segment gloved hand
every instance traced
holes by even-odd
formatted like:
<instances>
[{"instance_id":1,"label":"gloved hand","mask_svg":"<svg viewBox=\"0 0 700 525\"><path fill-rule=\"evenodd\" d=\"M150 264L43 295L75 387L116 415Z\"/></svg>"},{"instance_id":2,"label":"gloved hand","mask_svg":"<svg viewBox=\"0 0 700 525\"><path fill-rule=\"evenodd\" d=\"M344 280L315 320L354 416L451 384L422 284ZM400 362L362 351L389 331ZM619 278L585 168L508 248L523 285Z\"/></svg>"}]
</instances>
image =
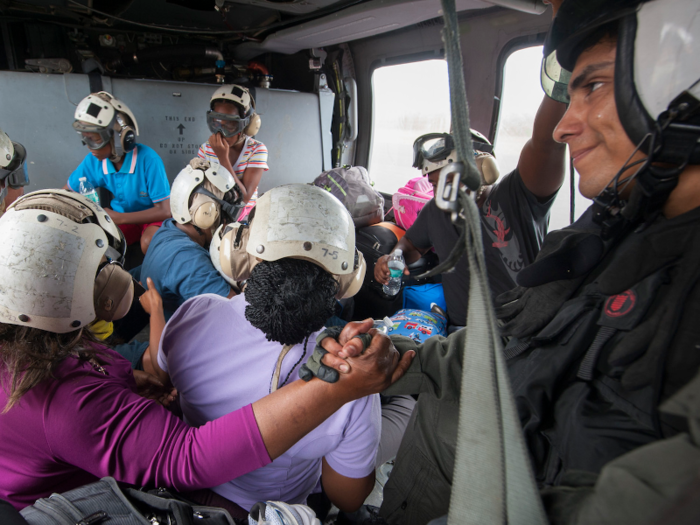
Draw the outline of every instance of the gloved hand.
<instances>
[{"instance_id":1,"label":"gloved hand","mask_svg":"<svg viewBox=\"0 0 700 525\"><path fill-rule=\"evenodd\" d=\"M334 383L338 381L339 377L339 373L335 370L322 364L323 356L329 353L320 345L324 338L330 337L337 340L343 327L335 326L326 329L317 336L315 349L311 357L301 367L299 373L300 378L307 382L316 377L330 383Z\"/></svg>"},{"instance_id":2,"label":"gloved hand","mask_svg":"<svg viewBox=\"0 0 700 525\"><path fill-rule=\"evenodd\" d=\"M316 345L312 355L305 364L301 366L299 374L301 379L305 381L310 381L314 376L327 382L332 383L338 381L339 377L338 371L323 364L322 359L329 352L321 346L321 342L329 336L337 341L342 329L341 327L331 327L320 333L316 341ZM368 333L355 335L353 338L358 338L362 342L363 350L367 348L371 342L373 336Z\"/></svg>"}]
</instances>

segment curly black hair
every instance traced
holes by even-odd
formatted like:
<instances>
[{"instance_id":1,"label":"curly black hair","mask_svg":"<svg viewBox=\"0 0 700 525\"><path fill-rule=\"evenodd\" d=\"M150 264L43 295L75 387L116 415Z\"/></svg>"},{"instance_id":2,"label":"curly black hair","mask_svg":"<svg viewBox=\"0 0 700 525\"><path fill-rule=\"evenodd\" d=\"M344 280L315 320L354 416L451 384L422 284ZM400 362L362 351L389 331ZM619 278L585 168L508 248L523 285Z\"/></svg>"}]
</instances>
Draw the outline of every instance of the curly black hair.
<instances>
[{"instance_id":1,"label":"curly black hair","mask_svg":"<svg viewBox=\"0 0 700 525\"><path fill-rule=\"evenodd\" d=\"M335 297L339 289L338 283L333 276L312 262L296 259L282 259L274 262L263 261L255 266L247 283L245 297L248 304L245 311L246 319L255 327L264 332L268 340L278 342L284 345L293 345L302 343L307 336L323 327L326 320L335 313Z\"/></svg>"}]
</instances>

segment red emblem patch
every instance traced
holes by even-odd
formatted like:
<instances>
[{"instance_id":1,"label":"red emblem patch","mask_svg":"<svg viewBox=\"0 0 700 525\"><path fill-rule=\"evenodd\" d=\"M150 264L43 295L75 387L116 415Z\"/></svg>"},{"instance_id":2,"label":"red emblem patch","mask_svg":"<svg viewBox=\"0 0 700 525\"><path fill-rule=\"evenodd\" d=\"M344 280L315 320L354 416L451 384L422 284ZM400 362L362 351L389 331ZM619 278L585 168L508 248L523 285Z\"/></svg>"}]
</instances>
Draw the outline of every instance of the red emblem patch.
<instances>
[{"instance_id":1,"label":"red emblem patch","mask_svg":"<svg viewBox=\"0 0 700 525\"><path fill-rule=\"evenodd\" d=\"M605 304L605 314L610 317L620 317L629 313L634 307L636 303L636 295L632 290L629 290L617 295L609 297Z\"/></svg>"}]
</instances>

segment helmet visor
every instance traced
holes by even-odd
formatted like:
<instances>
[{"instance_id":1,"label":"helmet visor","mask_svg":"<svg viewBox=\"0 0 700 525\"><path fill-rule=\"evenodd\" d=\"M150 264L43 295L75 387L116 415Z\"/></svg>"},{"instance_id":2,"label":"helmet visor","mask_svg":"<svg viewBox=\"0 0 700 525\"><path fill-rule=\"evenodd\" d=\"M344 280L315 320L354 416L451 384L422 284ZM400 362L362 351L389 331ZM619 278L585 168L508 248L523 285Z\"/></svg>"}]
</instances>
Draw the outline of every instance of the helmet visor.
<instances>
[{"instance_id":1,"label":"helmet visor","mask_svg":"<svg viewBox=\"0 0 700 525\"><path fill-rule=\"evenodd\" d=\"M244 118L240 118L240 116L214 112L211 110L207 112L207 124L210 130L213 134L220 133L225 137L231 137L236 135L243 131L250 121L250 117Z\"/></svg>"},{"instance_id":2,"label":"helmet visor","mask_svg":"<svg viewBox=\"0 0 700 525\"><path fill-rule=\"evenodd\" d=\"M554 51L545 58L543 58L541 70L541 84L545 94L556 101L569 104L569 97L567 89L571 76L571 72L561 67L556 57L556 51Z\"/></svg>"},{"instance_id":3,"label":"helmet visor","mask_svg":"<svg viewBox=\"0 0 700 525\"><path fill-rule=\"evenodd\" d=\"M4 181L4 186L16 189L28 185L29 181L26 162L26 150L21 144L12 142L15 150L15 155L10 165L5 168L0 168L0 180Z\"/></svg>"},{"instance_id":4,"label":"helmet visor","mask_svg":"<svg viewBox=\"0 0 700 525\"><path fill-rule=\"evenodd\" d=\"M419 137L414 143L414 152L413 167L421 168L425 160L432 162L438 162L447 158L454 148L454 143L451 135L444 133L431 133Z\"/></svg>"},{"instance_id":5,"label":"helmet visor","mask_svg":"<svg viewBox=\"0 0 700 525\"><path fill-rule=\"evenodd\" d=\"M94 150L104 147L111 139L113 135L113 130L111 126L107 127L103 127L81 121L76 121L72 124L74 128L81 137L82 141L89 149Z\"/></svg>"}]
</instances>

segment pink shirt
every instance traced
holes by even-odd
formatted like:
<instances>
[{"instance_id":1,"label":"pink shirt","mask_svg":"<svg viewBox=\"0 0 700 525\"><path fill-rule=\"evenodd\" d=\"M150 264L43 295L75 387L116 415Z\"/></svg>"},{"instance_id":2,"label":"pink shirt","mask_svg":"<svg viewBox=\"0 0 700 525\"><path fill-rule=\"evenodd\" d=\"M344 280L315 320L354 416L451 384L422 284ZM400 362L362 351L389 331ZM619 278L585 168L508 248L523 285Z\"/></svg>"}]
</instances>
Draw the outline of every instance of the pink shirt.
<instances>
[{"instance_id":1,"label":"pink shirt","mask_svg":"<svg viewBox=\"0 0 700 525\"><path fill-rule=\"evenodd\" d=\"M263 332L251 325L245 318L245 295L238 295L229 300L213 294L204 294L186 301L170 319L164 331L158 356L159 366L168 372L181 397L181 406L187 422L195 427L263 397L270 392L271 380L282 347L280 343L267 340ZM381 409L378 395L372 395L346 404L282 455L267 466L240 477L231 476L232 481L212 488L216 492L248 510L257 501L273 500L291 503L304 503L317 484L321 473L321 458L325 458L330 467L339 474L352 478L363 478L373 472L381 427ZM302 344L294 346L284 358L281 368L280 382L297 380L299 367L313 351L317 334L310 335L306 349Z\"/></svg>"},{"instance_id":2,"label":"pink shirt","mask_svg":"<svg viewBox=\"0 0 700 525\"><path fill-rule=\"evenodd\" d=\"M109 475L121 481L137 485L152 484L186 490L208 487L263 466L270 461L250 405L196 429L191 428L156 402L141 397L135 391L136 386L129 363L114 351L105 349L112 362L105 365L107 376L95 370L92 365L73 357L66 358L57 368L54 379L47 380L31 389L9 412L0 415L0 496L20 509L54 492L63 492ZM0 407L6 405L7 393L0 388Z\"/></svg>"}]
</instances>

